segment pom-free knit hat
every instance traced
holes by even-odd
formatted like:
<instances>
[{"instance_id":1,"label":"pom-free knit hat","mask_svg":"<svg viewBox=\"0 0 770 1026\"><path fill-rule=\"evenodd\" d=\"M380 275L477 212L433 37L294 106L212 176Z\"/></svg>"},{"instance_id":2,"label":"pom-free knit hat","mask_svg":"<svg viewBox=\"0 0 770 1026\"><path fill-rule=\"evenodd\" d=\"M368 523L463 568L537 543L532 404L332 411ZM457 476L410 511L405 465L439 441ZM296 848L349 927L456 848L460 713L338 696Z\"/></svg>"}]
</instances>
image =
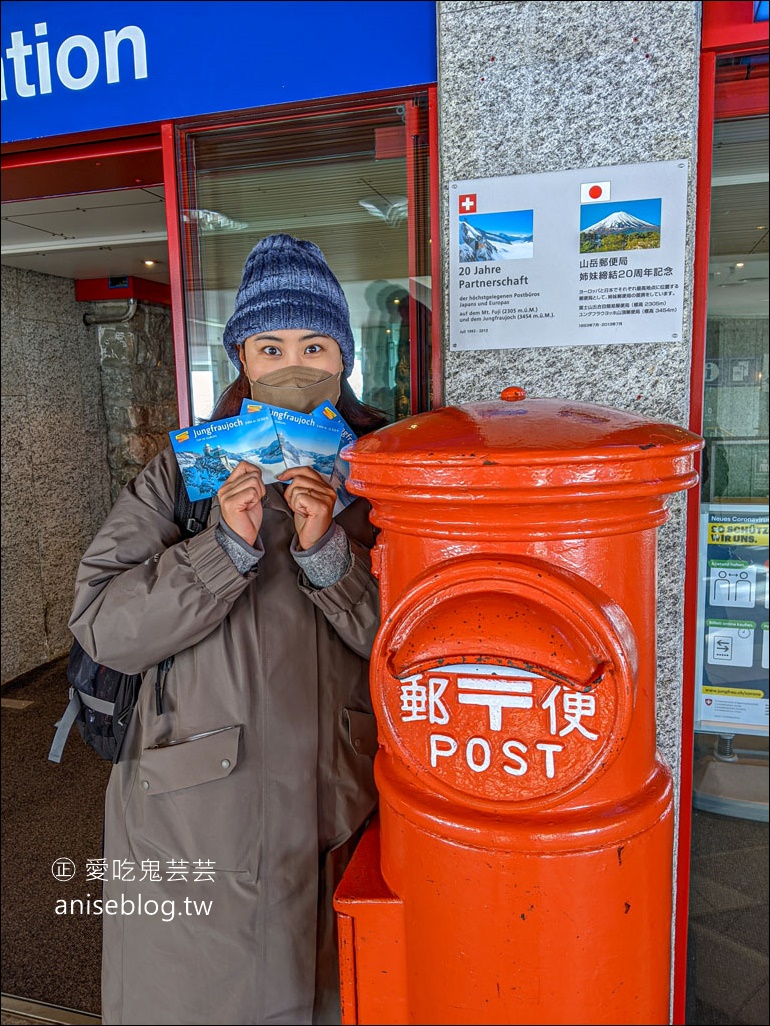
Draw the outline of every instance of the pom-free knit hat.
<instances>
[{"instance_id":1,"label":"pom-free knit hat","mask_svg":"<svg viewBox=\"0 0 770 1026\"><path fill-rule=\"evenodd\" d=\"M233 313L225 326L223 343L230 359L240 371L241 365L236 346L250 336L262 332L287 329L306 329L330 336L339 344L346 378L354 365L354 344L347 301L339 282L331 270L319 248L311 242L296 239L286 234L274 234L262 239L253 249L247 258Z\"/></svg>"}]
</instances>

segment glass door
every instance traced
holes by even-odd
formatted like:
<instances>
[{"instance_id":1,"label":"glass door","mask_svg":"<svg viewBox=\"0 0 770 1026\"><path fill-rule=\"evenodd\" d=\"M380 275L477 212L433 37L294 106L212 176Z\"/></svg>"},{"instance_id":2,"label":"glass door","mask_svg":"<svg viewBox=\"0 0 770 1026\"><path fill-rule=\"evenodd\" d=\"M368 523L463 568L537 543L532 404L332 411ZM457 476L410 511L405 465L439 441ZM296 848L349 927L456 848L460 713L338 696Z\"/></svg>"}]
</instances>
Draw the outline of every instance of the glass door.
<instances>
[{"instance_id":1,"label":"glass door","mask_svg":"<svg viewBox=\"0 0 770 1026\"><path fill-rule=\"evenodd\" d=\"M715 123L703 432L706 442L703 459L701 502L701 599L699 603L701 643L697 651L696 729L723 738L723 749L733 735L766 737L768 730L768 265L768 118L756 117ZM695 781L695 807L712 807L706 792L700 793Z\"/></svg>"},{"instance_id":2,"label":"glass door","mask_svg":"<svg viewBox=\"0 0 770 1026\"><path fill-rule=\"evenodd\" d=\"M232 310L245 259L257 240L273 232L285 232L318 244L341 283L349 301L357 358L350 382L356 395L394 420L429 407L432 315L430 260L428 92L340 109L331 108L275 113L233 123L219 122L176 128L180 160L178 193L191 423L209 417L215 401L236 374L221 344L223 328Z\"/></svg>"},{"instance_id":3,"label":"glass door","mask_svg":"<svg viewBox=\"0 0 770 1026\"><path fill-rule=\"evenodd\" d=\"M754 79L764 83L764 112L716 118L714 123L703 400L704 447L701 486L695 672L694 746L686 1023L702 1024L767 1022L768 850L768 360L768 168L767 55L719 58L716 79L718 90Z\"/></svg>"}]
</instances>

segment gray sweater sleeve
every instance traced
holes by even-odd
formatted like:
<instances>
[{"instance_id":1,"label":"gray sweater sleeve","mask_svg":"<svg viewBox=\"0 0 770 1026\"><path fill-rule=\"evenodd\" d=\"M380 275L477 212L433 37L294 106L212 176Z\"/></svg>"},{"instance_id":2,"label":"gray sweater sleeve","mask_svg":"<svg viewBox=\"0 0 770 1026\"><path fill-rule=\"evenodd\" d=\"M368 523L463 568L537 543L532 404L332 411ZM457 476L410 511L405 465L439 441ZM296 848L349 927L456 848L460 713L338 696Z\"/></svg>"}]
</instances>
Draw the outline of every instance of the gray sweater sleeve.
<instances>
[{"instance_id":1,"label":"gray sweater sleeve","mask_svg":"<svg viewBox=\"0 0 770 1026\"><path fill-rule=\"evenodd\" d=\"M297 537L293 539L290 551L295 561L302 570L312 586L316 588L326 588L338 582L348 571L351 565L350 545L344 529L333 521L326 533L310 549L302 550L297 547Z\"/></svg>"},{"instance_id":2,"label":"gray sweater sleeve","mask_svg":"<svg viewBox=\"0 0 770 1026\"><path fill-rule=\"evenodd\" d=\"M255 547L250 546L224 522L220 521L215 530L215 536L217 541L230 558L240 574L245 574L255 569L265 552L261 540L258 535Z\"/></svg>"},{"instance_id":3,"label":"gray sweater sleeve","mask_svg":"<svg viewBox=\"0 0 770 1026\"><path fill-rule=\"evenodd\" d=\"M337 523L332 523L326 533L308 550L298 549L296 535L292 543L291 554L313 587L324 588L336 583L346 574L351 564L350 546L344 530ZM215 530L216 540L231 559L239 573L246 574L256 568L265 551L259 536L254 547L250 546L225 523L220 521Z\"/></svg>"}]
</instances>

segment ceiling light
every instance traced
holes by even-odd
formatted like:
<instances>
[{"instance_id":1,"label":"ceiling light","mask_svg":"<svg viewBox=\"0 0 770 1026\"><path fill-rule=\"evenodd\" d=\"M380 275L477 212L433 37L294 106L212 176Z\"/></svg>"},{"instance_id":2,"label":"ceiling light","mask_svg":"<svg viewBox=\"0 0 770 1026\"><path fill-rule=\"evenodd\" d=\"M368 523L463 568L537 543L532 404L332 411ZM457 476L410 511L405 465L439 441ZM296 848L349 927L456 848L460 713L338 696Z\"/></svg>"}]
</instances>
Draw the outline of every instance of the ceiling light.
<instances>
[{"instance_id":1,"label":"ceiling light","mask_svg":"<svg viewBox=\"0 0 770 1026\"><path fill-rule=\"evenodd\" d=\"M148 259L142 261L145 267L152 267L156 266L156 261L154 260Z\"/></svg>"},{"instance_id":2,"label":"ceiling light","mask_svg":"<svg viewBox=\"0 0 770 1026\"><path fill-rule=\"evenodd\" d=\"M182 216L184 222L197 224L201 231L241 231L250 228L248 223L231 218L219 212L203 209L184 210Z\"/></svg>"},{"instance_id":3,"label":"ceiling light","mask_svg":"<svg viewBox=\"0 0 770 1026\"><path fill-rule=\"evenodd\" d=\"M368 196L358 200L359 204L373 216L384 221L391 227L395 227L407 217L408 207L407 196L385 196L380 194Z\"/></svg>"}]
</instances>

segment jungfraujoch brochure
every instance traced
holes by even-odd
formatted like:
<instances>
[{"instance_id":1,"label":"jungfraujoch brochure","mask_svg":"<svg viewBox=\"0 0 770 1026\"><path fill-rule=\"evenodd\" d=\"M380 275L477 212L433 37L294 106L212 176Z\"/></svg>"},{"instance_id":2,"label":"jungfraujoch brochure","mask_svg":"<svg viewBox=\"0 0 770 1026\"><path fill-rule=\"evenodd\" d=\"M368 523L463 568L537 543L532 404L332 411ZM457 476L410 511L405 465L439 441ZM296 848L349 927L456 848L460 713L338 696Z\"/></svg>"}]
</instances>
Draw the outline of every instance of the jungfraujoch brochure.
<instances>
[{"instance_id":1,"label":"jungfraujoch brochure","mask_svg":"<svg viewBox=\"0 0 770 1026\"><path fill-rule=\"evenodd\" d=\"M307 414L276 407L270 407L287 468L304 465L311 466L329 482L337 493L337 503L335 513L350 504L355 498L346 491L345 483L350 471L350 465L340 455L341 450L356 441L357 437L333 404L326 401ZM262 406L252 400L243 400L241 413L257 412Z\"/></svg>"},{"instance_id":2,"label":"jungfraujoch brochure","mask_svg":"<svg viewBox=\"0 0 770 1026\"><path fill-rule=\"evenodd\" d=\"M349 472L349 465L339 455L339 450L357 439L332 403L323 403L308 415L244 399L239 415L169 432L171 443L191 501L212 497L240 461L246 460L260 467L266 484L274 483L283 470L302 465L312 467L333 485L338 497L335 513L353 501L344 484Z\"/></svg>"}]
</instances>

